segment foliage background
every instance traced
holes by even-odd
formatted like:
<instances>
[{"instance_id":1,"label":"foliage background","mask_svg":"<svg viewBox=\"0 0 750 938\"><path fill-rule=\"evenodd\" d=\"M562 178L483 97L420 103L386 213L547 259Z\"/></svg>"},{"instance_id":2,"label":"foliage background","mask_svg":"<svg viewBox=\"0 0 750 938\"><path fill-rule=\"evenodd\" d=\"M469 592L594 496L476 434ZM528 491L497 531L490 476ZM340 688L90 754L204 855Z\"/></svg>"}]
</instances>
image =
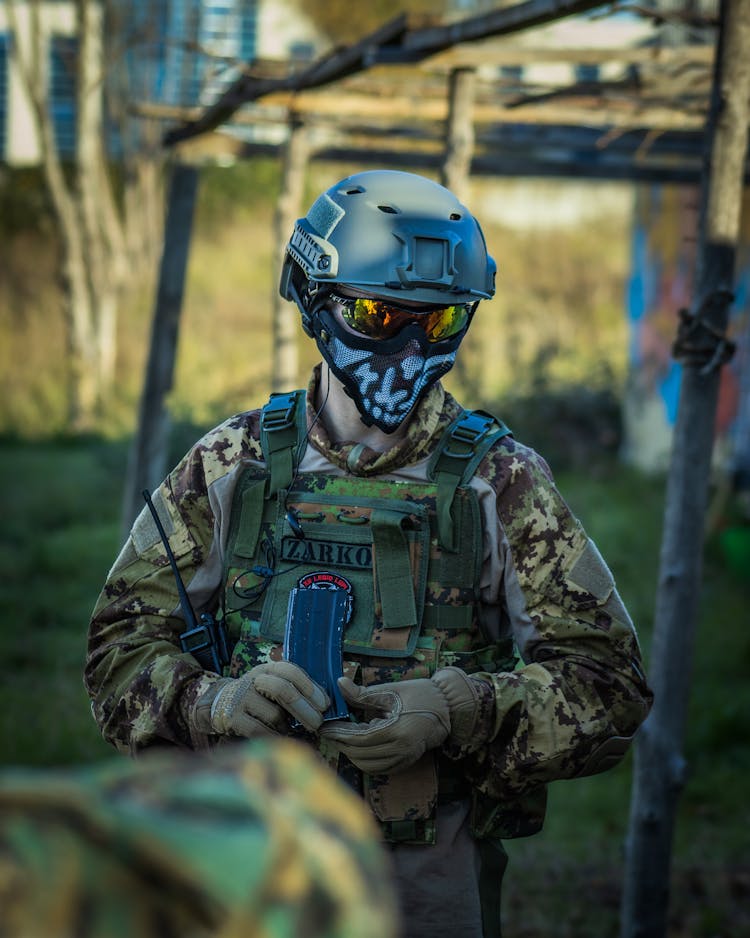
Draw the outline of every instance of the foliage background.
<instances>
[{"instance_id":1,"label":"foliage background","mask_svg":"<svg viewBox=\"0 0 750 938\"><path fill-rule=\"evenodd\" d=\"M579 388L589 408L588 393L621 393L627 366L627 327L623 309L623 285L628 269L627 216L595 214L582 226L510 228L477 211L499 268L497 297L483 304L462 350L461 363L445 382L469 404L555 392ZM230 167L204 167L188 274L176 376L170 406L175 417L209 424L232 410L255 406L265 399L270 373L270 303L277 286L272 260L274 200L280 185L277 165L271 160L256 159ZM0 285L0 431L34 439L65 431L65 348L55 270L58 247L47 203L35 172L13 172L0 179L0 213L4 246ZM135 297L120 319L116 391L100 424L103 433L114 437L132 431L149 335L153 284L135 284ZM471 200L478 206L502 201L515 188L513 181L475 181ZM344 167L313 163L308 181L308 205L318 192L349 171ZM300 330L300 382L304 379L318 352ZM591 199L596 199L597 183L591 183Z\"/></svg>"},{"instance_id":2,"label":"foliage background","mask_svg":"<svg viewBox=\"0 0 750 938\"><path fill-rule=\"evenodd\" d=\"M119 514L123 475L148 341L153 285L144 282L121 324L116 392L95 435L74 437L65 434L65 350L55 272L57 246L44 196L34 173L14 173L0 180L0 214L3 246L0 280L0 482L3 522L0 531L0 763L58 765L105 759L111 755L91 720L81 678L88 615L119 545ZM621 437L619 407L626 379L628 338L623 307L629 260L628 215L591 216L584 226L510 228L490 219L483 227L499 268L498 297L483 306L449 386L468 405L491 407L549 460L563 493L609 561L640 632L648 661L665 480L624 467L616 460ZM709 533L686 754L690 770L678 817L670 938L750 935L750 875L745 780L750 769L750 711L747 571L731 567L721 539L735 506L719 504ZM173 394L172 463L206 429L232 412L259 405L267 397L270 361L269 309L274 285L272 219L279 181L276 163L256 160L233 168L207 168L203 171ZM597 778L554 784L546 830L536 838L507 845L512 859L505 885L506 932L512 938L549 934L597 938L615 937L630 779L630 759L616 770ZM484 223L482 207L511 194L513 182L496 182L490 188L475 182L472 204ZM314 164L309 177L309 199L348 169ZM318 355L301 334L300 383Z\"/></svg>"}]
</instances>

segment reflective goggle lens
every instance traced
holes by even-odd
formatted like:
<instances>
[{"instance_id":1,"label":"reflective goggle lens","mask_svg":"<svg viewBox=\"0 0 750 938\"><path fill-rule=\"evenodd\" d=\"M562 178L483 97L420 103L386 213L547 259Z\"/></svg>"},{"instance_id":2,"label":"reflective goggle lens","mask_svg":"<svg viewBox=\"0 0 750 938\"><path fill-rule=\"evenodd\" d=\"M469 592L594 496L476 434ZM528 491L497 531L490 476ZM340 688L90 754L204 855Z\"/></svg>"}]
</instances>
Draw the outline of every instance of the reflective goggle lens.
<instances>
[{"instance_id":1,"label":"reflective goggle lens","mask_svg":"<svg viewBox=\"0 0 750 938\"><path fill-rule=\"evenodd\" d=\"M356 331L371 338L386 339L394 336L407 324L416 323L422 328L430 342L438 342L452 337L462 331L468 322L474 304L456 304L438 308L421 313L395 307L382 300L368 298L331 296L333 300L341 305L343 318L347 325Z\"/></svg>"}]
</instances>

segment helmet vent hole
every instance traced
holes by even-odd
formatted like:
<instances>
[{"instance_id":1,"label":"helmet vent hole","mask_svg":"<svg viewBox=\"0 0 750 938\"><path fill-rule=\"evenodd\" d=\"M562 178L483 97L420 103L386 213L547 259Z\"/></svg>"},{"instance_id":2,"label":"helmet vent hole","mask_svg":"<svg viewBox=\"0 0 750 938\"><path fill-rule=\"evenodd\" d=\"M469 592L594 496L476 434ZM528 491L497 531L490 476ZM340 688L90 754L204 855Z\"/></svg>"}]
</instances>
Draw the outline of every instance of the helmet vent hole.
<instances>
[{"instance_id":1,"label":"helmet vent hole","mask_svg":"<svg viewBox=\"0 0 750 938\"><path fill-rule=\"evenodd\" d=\"M454 212L450 214L450 220L452 220L457 221L461 219L461 215L462 214Z\"/></svg>"},{"instance_id":2,"label":"helmet vent hole","mask_svg":"<svg viewBox=\"0 0 750 938\"><path fill-rule=\"evenodd\" d=\"M382 212L389 214L398 214L398 209L390 205L377 205L378 209Z\"/></svg>"},{"instance_id":3,"label":"helmet vent hole","mask_svg":"<svg viewBox=\"0 0 750 938\"><path fill-rule=\"evenodd\" d=\"M345 189L342 194L347 195L354 195L361 194L366 190L361 186L356 186L351 188Z\"/></svg>"}]
</instances>

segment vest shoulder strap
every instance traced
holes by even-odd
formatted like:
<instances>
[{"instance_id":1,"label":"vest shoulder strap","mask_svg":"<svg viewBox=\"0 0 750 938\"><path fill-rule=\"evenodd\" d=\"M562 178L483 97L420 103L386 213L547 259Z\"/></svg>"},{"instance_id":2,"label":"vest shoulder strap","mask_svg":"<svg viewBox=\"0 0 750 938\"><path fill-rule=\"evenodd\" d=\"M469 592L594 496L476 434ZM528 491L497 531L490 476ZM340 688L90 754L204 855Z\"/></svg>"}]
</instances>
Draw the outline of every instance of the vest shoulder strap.
<instances>
[{"instance_id":1,"label":"vest shoulder strap","mask_svg":"<svg viewBox=\"0 0 750 938\"><path fill-rule=\"evenodd\" d=\"M273 497L279 490L286 489L290 486L295 475L302 442L305 436L305 405L306 393L303 389L287 393L272 393L269 400L261 409L260 432L260 441L269 474L269 478L265 493L265 499Z\"/></svg>"},{"instance_id":2,"label":"vest shoulder strap","mask_svg":"<svg viewBox=\"0 0 750 938\"><path fill-rule=\"evenodd\" d=\"M437 484L437 511L438 535L441 548L452 553L456 551L452 508L456 490L460 487L468 485L479 464L489 450L499 439L511 434L509 428L495 416L483 410L463 410L446 429L430 459L427 478ZM277 492L290 486L296 471L300 448L305 436L305 390L299 390L289 393L273 393L261 412L260 442L270 476L265 491L265 499L273 497Z\"/></svg>"},{"instance_id":3,"label":"vest shoulder strap","mask_svg":"<svg viewBox=\"0 0 750 938\"><path fill-rule=\"evenodd\" d=\"M464 410L446 429L430 459L428 466L428 478L437 484L437 517L439 542L442 549L452 553L456 551L455 537L452 510L455 494L458 488L468 485L479 464L489 450L499 439L512 434L509 428L495 416L483 410Z\"/></svg>"}]
</instances>

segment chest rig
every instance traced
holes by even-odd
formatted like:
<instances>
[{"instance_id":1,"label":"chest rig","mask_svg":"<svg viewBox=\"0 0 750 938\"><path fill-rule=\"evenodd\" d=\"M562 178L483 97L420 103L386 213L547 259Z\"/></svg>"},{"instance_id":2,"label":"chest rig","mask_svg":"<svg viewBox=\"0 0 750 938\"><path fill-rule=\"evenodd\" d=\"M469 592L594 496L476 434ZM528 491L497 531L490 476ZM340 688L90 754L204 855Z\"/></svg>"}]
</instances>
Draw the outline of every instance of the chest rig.
<instances>
[{"instance_id":1,"label":"chest rig","mask_svg":"<svg viewBox=\"0 0 750 938\"><path fill-rule=\"evenodd\" d=\"M231 513L226 557L223 618L234 651L229 673L236 675L275 654L283 639L289 591L302 576L322 569L344 576L353 584L354 612L344 635L343 650L350 672L353 666L361 683L426 676L450 663L469 671L506 669L512 646L501 651L483 636L476 613L482 555L482 533L478 501L468 483L485 452L509 430L488 414L465 411L445 432L430 460L427 482L387 481L377 478L296 472L297 453L305 441L305 392L272 396L261 415L261 441L267 468L248 467L238 482Z\"/></svg>"},{"instance_id":2,"label":"chest rig","mask_svg":"<svg viewBox=\"0 0 750 938\"><path fill-rule=\"evenodd\" d=\"M261 443L267 468L248 466L238 481L231 512L225 564L222 615L233 655L227 673L237 677L256 664L281 657L289 593L302 577L322 571L345 577L352 587L354 609L343 636L344 672L358 683L369 684L429 676L439 668L454 664L467 672L513 670L516 663L511 636L498 643L483 634L478 613L483 540L479 504L469 482L487 450L510 430L484 411L465 411L447 428L432 455L425 482L397 481L313 472L297 474L297 463L306 442L305 391L273 395L261 413ZM429 752L412 770L392 778L360 776L357 783L383 827L387 841L426 843L434 841L434 814L439 792L438 779L451 773L438 770L434 754ZM337 753L322 750L324 757L352 782Z\"/></svg>"}]
</instances>

